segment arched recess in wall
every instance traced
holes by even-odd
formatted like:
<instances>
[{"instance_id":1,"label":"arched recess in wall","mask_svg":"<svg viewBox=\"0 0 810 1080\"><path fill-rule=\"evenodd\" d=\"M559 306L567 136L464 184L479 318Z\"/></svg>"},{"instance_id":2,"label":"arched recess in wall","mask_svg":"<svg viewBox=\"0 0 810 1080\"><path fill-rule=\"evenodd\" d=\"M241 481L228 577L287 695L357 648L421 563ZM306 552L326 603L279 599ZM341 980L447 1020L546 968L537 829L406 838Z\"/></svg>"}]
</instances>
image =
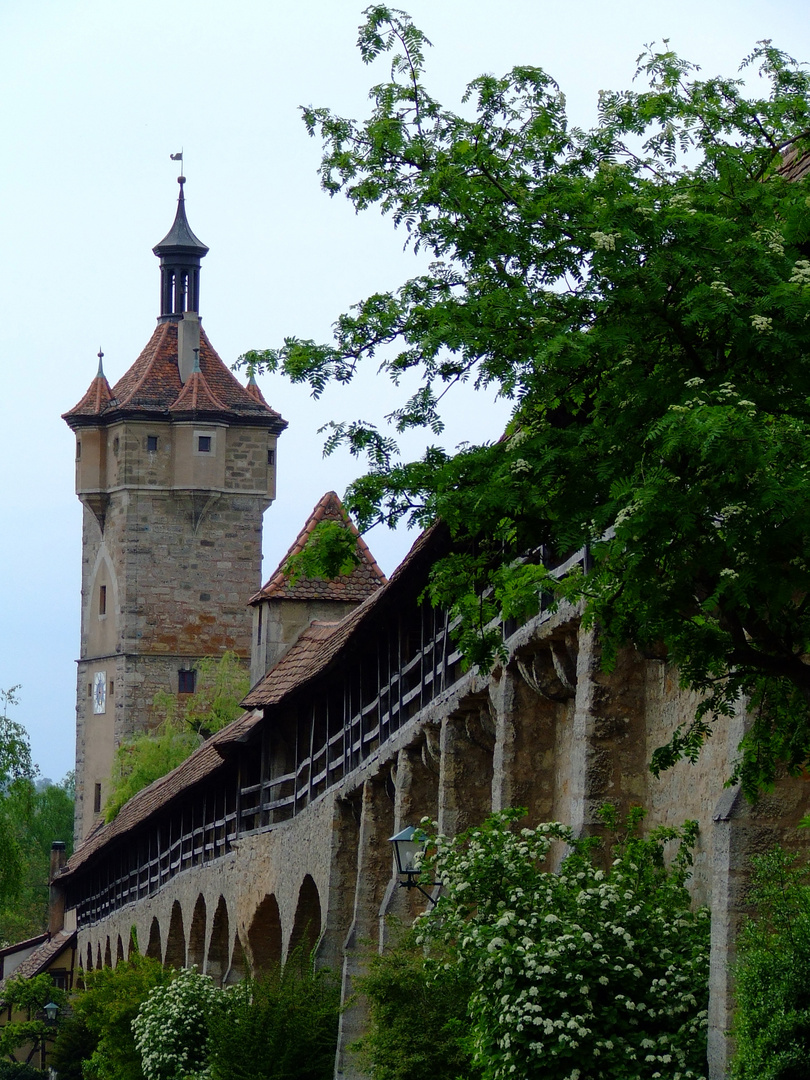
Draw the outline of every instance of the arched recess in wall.
<instances>
[{"instance_id":1,"label":"arched recess in wall","mask_svg":"<svg viewBox=\"0 0 810 1080\"><path fill-rule=\"evenodd\" d=\"M256 909L248 931L248 944L252 962L252 973L256 975L280 964L282 957L282 934L279 908L275 895L267 894Z\"/></svg>"},{"instance_id":2,"label":"arched recess in wall","mask_svg":"<svg viewBox=\"0 0 810 1080\"><path fill-rule=\"evenodd\" d=\"M230 985L242 981L246 975L246 961L244 948L238 933L235 931L232 948L231 962L224 981L224 985Z\"/></svg>"},{"instance_id":3,"label":"arched recess in wall","mask_svg":"<svg viewBox=\"0 0 810 1080\"><path fill-rule=\"evenodd\" d=\"M109 935L106 940L104 959L104 966L110 968L112 967L112 958L111 943Z\"/></svg>"},{"instance_id":4,"label":"arched recess in wall","mask_svg":"<svg viewBox=\"0 0 810 1080\"><path fill-rule=\"evenodd\" d=\"M186 944L182 913L179 902L175 900L172 907L164 962L165 966L180 968L185 967L186 955Z\"/></svg>"},{"instance_id":5,"label":"arched recess in wall","mask_svg":"<svg viewBox=\"0 0 810 1080\"><path fill-rule=\"evenodd\" d=\"M306 954L310 953L315 947L320 937L321 931L321 907L317 887L312 877L307 873L300 888L293 928L288 949L288 957L296 948L301 947Z\"/></svg>"},{"instance_id":6,"label":"arched recess in wall","mask_svg":"<svg viewBox=\"0 0 810 1080\"><path fill-rule=\"evenodd\" d=\"M196 966L199 971L203 970L205 958L205 943L207 915L205 902L201 893L195 904L189 932L187 956L188 967Z\"/></svg>"},{"instance_id":7,"label":"arched recess in wall","mask_svg":"<svg viewBox=\"0 0 810 1080\"><path fill-rule=\"evenodd\" d=\"M96 968L99 969L102 967L102 958L101 945L99 941L96 948Z\"/></svg>"},{"instance_id":8,"label":"arched recess in wall","mask_svg":"<svg viewBox=\"0 0 810 1080\"><path fill-rule=\"evenodd\" d=\"M227 906L224 898L220 896L214 914L211 935L205 972L221 985L228 969L229 954L231 941Z\"/></svg>"},{"instance_id":9,"label":"arched recess in wall","mask_svg":"<svg viewBox=\"0 0 810 1080\"><path fill-rule=\"evenodd\" d=\"M121 962L125 961L125 955L124 951L123 942L120 933L117 938L116 957L116 965Z\"/></svg>"},{"instance_id":10,"label":"arched recess in wall","mask_svg":"<svg viewBox=\"0 0 810 1080\"><path fill-rule=\"evenodd\" d=\"M145 954L147 956L162 961L162 955L160 937L160 930L157 917L153 917L150 928L149 939Z\"/></svg>"},{"instance_id":11,"label":"arched recess in wall","mask_svg":"<svg viewBox=\"0 0 810 1080\"><path fill-rule=\"evenodd\" d=\"M88 942L86 953L86 957L85 970L89 971L93 970L92 948L90 943Z\"/></svg>"}]
</instances>

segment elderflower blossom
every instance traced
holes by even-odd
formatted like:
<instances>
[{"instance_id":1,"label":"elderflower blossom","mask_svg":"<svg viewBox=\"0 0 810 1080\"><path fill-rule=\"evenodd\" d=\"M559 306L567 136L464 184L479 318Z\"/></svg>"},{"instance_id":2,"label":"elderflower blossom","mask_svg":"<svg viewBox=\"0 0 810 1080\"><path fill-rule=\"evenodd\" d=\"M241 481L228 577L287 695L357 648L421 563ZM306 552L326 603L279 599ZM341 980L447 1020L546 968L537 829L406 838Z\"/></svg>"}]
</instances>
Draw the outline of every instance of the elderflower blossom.
<instances>
[{"instance_id":1,"label":"elderflower blossom","mask_svg":"<svg viewBox=\"0 0 810 1080\"><path fill-rule=\"evenodd\" d=\"M590 234L596 249L601 250L614 251L616 246L616 241L621 239L621 233L607 233L600 231L595 231Z\"/></svg>"},{"instance_id":2,"label":"elderflower blossom","mask_svg":"<svg viewBox=\"0 0 810 1080\"><path fill-rule=\"evenodd\" d=\"M718 292L732 299L734 295L731 289L720 279L711 282L710 287L712 290Z\"/></svg>"},{"instance_id":3,"label":"elderflower blossom","mask_svg":"<svg viewBox=\"0 0 810 1080\"><path fill-rule=\"evenodd\" d=\"M789 279L790 282L804 286L810 285L810 260L802 259L795 262L793 271Z\"/></svg>"},{"instance_id":4,"label":"elderflower blossom","mask_svg":"<svg viewBox=\"0 0 810 1080\"><path fill-rule=\"evenodd\" d=\"M772 329L772 318L757 314L751 315L751 324L756 331L763 333L769 333Z\"/></svg>"}]
</instances>

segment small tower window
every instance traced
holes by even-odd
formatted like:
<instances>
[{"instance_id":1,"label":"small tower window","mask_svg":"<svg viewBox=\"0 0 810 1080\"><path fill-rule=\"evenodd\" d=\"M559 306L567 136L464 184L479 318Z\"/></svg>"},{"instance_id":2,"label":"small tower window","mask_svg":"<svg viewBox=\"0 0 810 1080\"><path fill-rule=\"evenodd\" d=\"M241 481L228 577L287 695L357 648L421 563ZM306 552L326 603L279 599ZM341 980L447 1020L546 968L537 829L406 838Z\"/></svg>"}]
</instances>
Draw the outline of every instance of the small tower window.
<instances>
[{"instance_id":1,"label":"small tower window","mask_svg":"<svg viewBox=\"0 0 810 1080\"><path fill-rule=\"evenodd\" d=\"M211 453L211 444L212 440L211 436L201 435L197 437L198 439L198 444L197 448L199 453Z\"/></svg>"},{"instance_id":2,"label":"small tower window","mask_svg":"<svg viewBox=\"0 0 810 1080\"><path fill-rule=\"evenodd\" d=\"M196 672L193 670L180 670L178 673L178 694L190 694L194 693L195 687L195 680Z\"/></svg>"},{"instance_id":3,"label":"small tower window","mask_svg":"<svg viewBox=\"0 0 810 1080\"><path fill-rule=\"evenodd\" d=\"M106 615L107 599L107 589L106 585L101 585L99 591L99 608L98 612L100 616Z\"/></svg>"},{"instance_id":4,"label":"small tower window","mask_svg":"<svg viewBox=\"0 0 810 1080\"><path fill-rule=\"evenodd\" d=\"M94 806L93 804L94 813L100 813L101 809L101 784L97 782L94 786Z\"/></svg>"},{"instance_id":5,"label":"small tower window","mask_svg":"<svg viewBox=\"0 0 810 1080\"><path fill-rule=\"evenodd\" d=\"M82 448L80 440L77 440L76 447L76 461L81 461L81 452Z\"/></svg>"},{"instance_id":6,"label":"small tower window","mask_svg":"<svg viewBox=\"0 0 810 1080\"><path fill-rule=\"evenodd\" d=\"M154 435L148 435L147 438L147 451L150 453L156 453L158 449L158 436Z\"/></svg>"},{"instance_id":7,"label":"small tower window","mask_svg":"<svg viewBox=\"0 0 810 1080\"><path fill-rule=\"evenodd\" d=\"M267 452L267 463L270 467L275 465L275 449L269 448Z\"/></svg>"},{"instance_id":8,"label":"small tower window","mask_svg":"<svg viewBox=\"0 0 810 1080\"><path fill-rule=\"evenodd\" d=\"M263 606L261 603L258 607L257 630L257 645L261 645L263 632Z\"/></svg>"},{"instance_id":9,"label":"small tower window","mask_svg":"<svg viewBox=\"0 0 810 1080\"><path fill-rule=\"evenodd\" d=\"M117 457L119 453L120 443L120 439L116 436L113 440L113 454Z\"/></svg>"}]
</instances>

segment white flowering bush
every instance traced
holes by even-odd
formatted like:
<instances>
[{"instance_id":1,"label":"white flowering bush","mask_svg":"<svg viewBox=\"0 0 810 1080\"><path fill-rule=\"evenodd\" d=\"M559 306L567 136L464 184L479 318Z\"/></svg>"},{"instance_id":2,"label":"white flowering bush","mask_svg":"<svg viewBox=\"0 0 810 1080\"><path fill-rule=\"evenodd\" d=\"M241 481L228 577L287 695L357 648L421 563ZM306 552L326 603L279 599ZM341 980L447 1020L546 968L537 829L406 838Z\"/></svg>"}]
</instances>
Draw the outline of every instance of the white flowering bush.
<instances>
[{"instance_id":1,"label":"white flowering bush","mask_svg":"<svg viewBox=\"0 0 810 1080\"><path fill-rule=\"evenodd\" d=\"M132 1023L136 1046L141 1056L141 1066L146 1080L189 1080L200 1075L206 1066L208 1031L212 1015L222 1004L224 992L216 986L211 978L200 974L192 968L180 970L176 978L167 985L156 987L142 1005L136 1018Z\"/></svg>"},{"instance_id":2,"label":"white flowering bush","mask_svg":"<svg viewBox=\"0 0 810 1080\"><path fill-rule=\"evenodd\" d=\"M637 835L642 811L633 812L620 836L615 815L609 808L602 813L615 841L609 858L597 838L576 838L571 829L557 822L516 830L522 811L505 811L456 839L431 836L431 871L444 886L437 904L421 921L420 940L450 948L474 987L469 1006L474 1059L486 1080L539 1076L546 1080L692 1080L705 1075L708 986L709 918L706 909L692 910L686 886L697 825L689 821L680 829L655 829L646 840ZM545 867L551 848L564 843L568 852L556 874ZM667 844L675 847L668 866L664 857Z\"/></svg>"}]
</instances>

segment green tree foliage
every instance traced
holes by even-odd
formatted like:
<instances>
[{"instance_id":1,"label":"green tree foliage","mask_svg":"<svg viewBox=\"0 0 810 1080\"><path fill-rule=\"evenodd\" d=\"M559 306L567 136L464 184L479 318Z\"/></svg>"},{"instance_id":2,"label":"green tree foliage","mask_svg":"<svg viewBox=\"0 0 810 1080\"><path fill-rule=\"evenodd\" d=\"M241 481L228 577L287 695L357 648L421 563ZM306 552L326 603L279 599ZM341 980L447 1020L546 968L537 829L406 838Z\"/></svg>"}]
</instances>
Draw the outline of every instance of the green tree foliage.
<instances>
[{"instance_id":1,"label":"green tree foliage","mask_svg":"<svg viewBox=\"0 0 810 1080\"><path fill-rule=\"evenodd\" d=\"M15 899L21 889L25 870L24 855L21 848L13 816L10 812L10 801L20 793L28 790L35 775L27 734L22 726L8 716L9 708L17 703L17 686L0 692L0 804L0 904Z\"/></svg>"},{"instance_id":2,"label":"green tree foliage","mask_svg":"<svg viewBox=\"0 0 810 1080\"><path fill-rule=\"evenodd\" d=\"M74 1015L97 1041L94 1050L84 1064L84 1080L144 1080L140 1054L136 1046L132 1026L140 1007L154 988L165 985L175 976L172 969L163 969L160 961L134 953L128 961L119 961L115 968L104 967L84 974L84 987L71 998Z\"/></svg>"},{"instance_id":3,"label":"green tree foliage","mask_svg":"<svg viewBox=\"0 0 810 1080\"><path fill-rule=\"evenodd\" d=\"M12 902L0 903L0 941L15 942L42 932L47 928L47 920L51 845L55 839L65 842L68 858L73 848L74 806L75 799L73 777L70 773L63 782L56 784L46 781L33 782L30 778L20 779L11 786L4 801L5 809L21 861L19 888Z\"/></svg>"},{"instance_id":4,"label":"green tree foliage","mask_svg":"<svg viewBox=\"0 0 810 1080\"><path fill-rule=\"evenodd\" d=\"M142 1005L133 1024L136 1046L141 1056L141 1064L146 1080L183 1080L202 1071L206 1065L208 1030L211 1016L221 1003L222 993L209 976L202 975L194 969L181 969L170 983L154 988Z\"/></svg>"},{"instance_id":5,"label":"green tree foliage","mask_svg":"<svg viewBox=\"0 0 810 1080\"><path fill-rule=\"evenodd\" d=\"M423 946L416 943L417 931L412 929L383 954L375 953L368 958L366 973L354 982L355 988L369 1003L369 1022L365 1035L349 1049L357 1054L362 1069L377 1080L420 1080L425 1077L443 1077L449 1080L476 1080L482 1073L473 1063L469 1037L468 1006L475 984L456 962L451 951L444 962L437 961L440 951L434 942L429 958Z\"/></svg>"},{"instance_id":6,"label":"green tree foliage","mask_svg":"<svg viewBox=\"0 0 810 1080\"><path fill-rule=\"evenodd\" d=\"M738 78L704 77L665 46L639 57L638 89L600 94L598 125L589 131L569 126L562 90L542 68L520 65L501 78L485 74L468 85L460 113L446 109L428 91L423 73L427 40L404 13L377 3L367 9L358 44L365 64L388 54L392 76L371 89L372 114L362 123L320 108L303 109L307 129L323 141L322 184L327 193L345 195L358 211L377 207L405 232L406 243L434 259L429 269L392 291L374 294L338 319L329 345L289 336L280 349L247 353L241 362L283 372L320 394L329 382L349 383L362 362L371 361L397 385L408 372L420 385L390 416L395 430L442 430L441 397L457 381L495 389L515 406L503 440L450 453L431 445L420 461L398 462L395 439L363 419L333 424L326 451L342 443L369 460L369 472L350 487L345 503L364 529L377 521L446 522L455 542L454 554L434 571L432 598L463 616L462 641L472 662L490 663L500 647L491 617L536 611L538 591L556 589L532 554L542 545L554 558L591 543L595 569L562 585L563 596L584 603L587 621L599 620L609 652L628 641L667 655L705 704L654 758L655 770L698 753L714 716L731 712L742 693L750 696L757 719L745 742L739 775L750 793L772 781L778 760L794 771L810 761L810 543L810 438L810 248L809 181L790 182L779 170L787 158L810 151L810 80L807 69L765 41L742 62L758 79L753 97ZM493 586L490 600L478 602L485 584Z\"/></svg>"},{"instance_id":7,"label":"green tree foliage","mask_svg":"<svg viewBox=\"0 0 810 1080\"><path fill-rule=\"evenodd\" d=\"M3 1002L12 1012L12 1016L22 1016L22 1019L15 1019L0 1027L0 1057L14 1061L22 1050L28 1050L26 1064L30 1062L44 1041L54 1038L54 1029L46 1020L43 1014L44 1005L52 1001L63 1009L67 995L55 986L49 975L43 974L30 979L12 977L5 983L2 994Z\"/></svg>"},{"instance_id":8,"label":"green tree foliage","mask_svg":"<svg viewBox=\"0 0 810 1080\"><path fill-rule=\"evenodd\" d=\"M227 989L224 1008L213 1015L210 1026L208 1075L211 1080L331 1080L334 1069L339 1009L339 986L331 971L315 968L311 958L298 948L285 964L255 979L247 979Z\"/></svg>"},{"instance_id":9,"label":"green tree foliage","mask_svg":"<svg viewBox=\"0 0 810 1080\"><path fill-rule=\"evenodd\" d=\"M48 1063L56 1072L60 1080L84 1080L83 1067L84 1060L90 1060L98 1045L98 1036L90 1031L83 1019L73 1014L60 1021L57 1035L53 1045L48 1054Z\"/></svg>"},{"instance_id":10,"label":"green tree foliage","mask_svg":"<svg viewBox=\"0 0 810 1080\"><path fill-rule=\"evenodd\" d=\"M71 776L58 786L45 781L36 782L37 770L32 761L29 741L25 728L8 716L10 708L17 704L17 686L0 693L0 943L11 943L42 932L46 926L50 851L53 840L64 840L69 854L72 849L74 796Z\"/></svg>"},{"instance_id":11,"label":"green tree foliage","mask_svg":"<svg viewBox=\"0 0 810 1080\"><path fill-rule=\"evenodd\" d=\"M734 1028L737 1050L733 1066L734 1080L798 1080L807 1076L810 1057L810 868L795 856L779 849L754 859L753 901L758 913L745 924L738 940L738 963L736 973L736 999L738 1008Z\"/></svg>"},{"instance_id":12,"label":"green tree foliage","mask_svg":"<svg viewBox=\"0 0 810 1080\"><path fill-rule=\"evenodd\" d=\"M474 985L468 1009L473 1056L485 1080L505 1080L513 1076L543 1076L545 1080L648 1080L662 1076L681 1079L705 1077L708 991L709 917L707 909L692 910L686 885L697 824L653 830L646 840L637 833L643 812L635 810L621 830L614 812L608 807L602 815L613 840L607 860L598 837L577 838L569 827L553 822L516 830L522 810L505 811L455 839L433 836L431 870L444 887L436 905L420 920L417 941L439 945L438 965L448 945L461 975ZM558 872L545 866L551 853L561 854L566 852Z\"/></svg>"},{"instance_id":13,"label":"green tree foliage","mask_svg":"<svg viewBox=\"0 0 810 1080\"><path fill-rule=\"evenodd\" d=\"M205 658L194 664L197 675L195 692L190 695L174 695L164 692L155 695L154 706L160 719L155 731L126 740L117 749L110 782L110 793L105 806L105 821L112 821L126 802L135 794L179 765L207 738L235 719L241 712L239 703L249 690L249 677L241 661L233 652L228 651L220 658Z\"/></svg>"},{"instance_id":14,"label":"green tree foliage","mask_svg":"<svg viewBox=\"0 0 810 1080\"><path fill-rule=\"evenodd\" d=\"M0 1080L46 1080L48 1073L38 1069L28 1064L22 1063L0 1062Z\"/></svg>"}]
</instances>

